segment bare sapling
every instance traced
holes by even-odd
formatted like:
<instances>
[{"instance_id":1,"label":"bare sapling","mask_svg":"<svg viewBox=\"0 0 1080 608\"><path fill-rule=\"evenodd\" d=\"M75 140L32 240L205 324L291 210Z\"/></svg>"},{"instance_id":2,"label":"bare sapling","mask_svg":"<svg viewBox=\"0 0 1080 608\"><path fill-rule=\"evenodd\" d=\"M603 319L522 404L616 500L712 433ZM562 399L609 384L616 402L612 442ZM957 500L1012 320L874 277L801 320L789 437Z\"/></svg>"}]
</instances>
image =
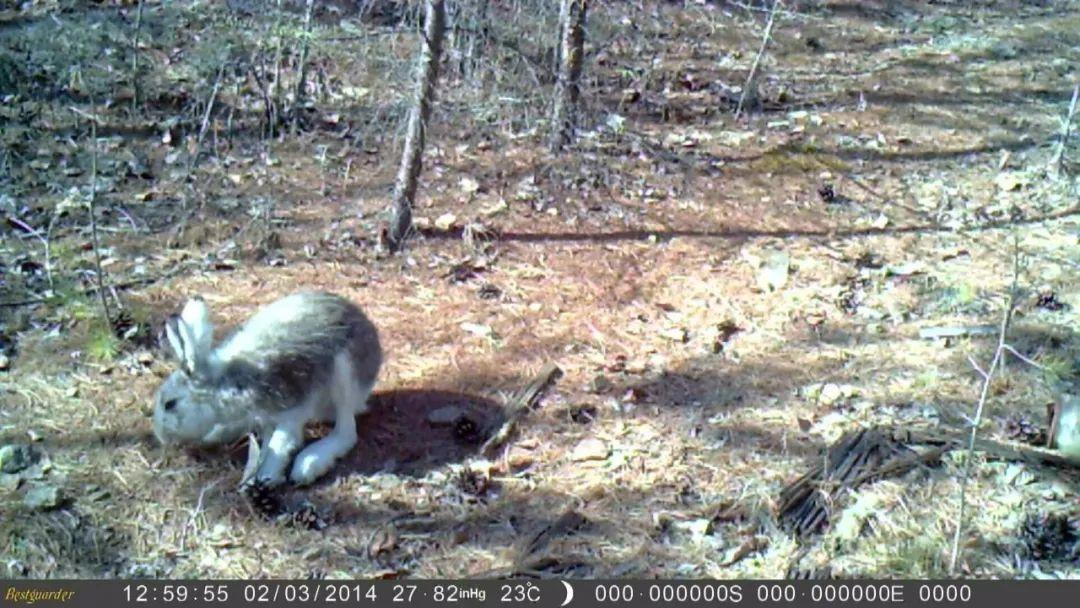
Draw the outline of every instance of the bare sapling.
<instances>
[{"instance_id":1,"label":"bare sapling","mask_svg":"<svg viewBox=\"0 0 1080 608\"><path fill-rule=\"evenodd\" d=\"M762 37L762 41L757 54L749 72L735 112L736 119L741 116L744 107L756 105L758 98L758 82L760 65L770 40L777 10L782 5L782 0L775 0L769 13L768 20Z\"/></svg>"},{"instance_id":2,"label":"bare sapling","mask_svg":"<svg viewBox=\"0 0 1080 608\"><path fill-rule=\"evenodd\" d=\"M392 215L386 236L387 246L392 252L400 249L412 228L412 211L418 186L419 176L422 170L422 157L425 146L425 134L434 102L446 22L444 0L426 0L424 31L417 76L418 80L416 96L408 118L401 162L397 176L392 203Z\"/></svg>"}]
</instances>

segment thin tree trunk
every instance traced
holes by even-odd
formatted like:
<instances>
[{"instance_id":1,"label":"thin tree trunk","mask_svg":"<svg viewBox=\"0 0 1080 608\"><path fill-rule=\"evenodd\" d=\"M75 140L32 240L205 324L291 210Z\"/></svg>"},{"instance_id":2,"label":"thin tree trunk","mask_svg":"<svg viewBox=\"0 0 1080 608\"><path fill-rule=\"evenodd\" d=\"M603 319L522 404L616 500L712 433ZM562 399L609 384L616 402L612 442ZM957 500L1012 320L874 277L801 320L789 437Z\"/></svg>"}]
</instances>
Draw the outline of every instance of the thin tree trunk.
<instances>
[{"instance_id":1,"label":"thin tree trunk","mask_svg":"<svg viewBox=\"0 0 1080 608\"><path fill-rule=\"evenodd\" d=\"M774 20L777 10L782 4L782 0L774 0L769 14L767 23L759 50L752 65L735 111L735 118L738 119L741 115L744 108L748 106L753 107L758 105L759 101L758 81L759 75L759 67L769 41L774 24Z\"/></svg>"},{"instance_id":2,"label":"thin tree trunk","mask_svg":"<svg viewBox=\"0 0 1080 608\"><path fill-rule=\"evenodd\" d=\"M143 0L139 0L138 5L132 45L132 78L133 90L131 110L133 115L137 110L140 97L139 54L139 49L143 8L144 4Z\"/></svg>"},{"instance_id":3,"label":"thin tree trunk","mask_svg":"<svg viewBox=\"0 0 1080 608\"><path fill-rule=\"evenodd\" d=\"M573 140L577 119L577 107L580 96L580 81L583 65L585 32L588 4L588 0L562 0L560 14L560 46L558 74L552 120L551 150L556 153Z\"/></svg>"},{"instance_id":4,"label":"thin tree trunk","mask_svg":"<svg viewBox=\"0 0 1080 608\"><path fill-rule=\"evenodd\" d=\"M294 97L294 127L301 111L306 91L308 70L308 58L310 41L312 28L311 24L314 2L314 0L307 0L303 28L303 35L299 60L299 75Z\"/></svg>"},{"instance_id":5,"label":"thin tree trunk","mask_svg":"<svg viewBox=\"0 0 1080 608\"><path fill-rule=\"evenodd\" d=\"M392 205L393 213L387 235L387 244L392 252L400 249L412 226L412 211L422 166L422 156L425 145L425 133L434 100L445 29L446 19L444 0L426 0L424 37L419 64L417 93L415 103L410 112L402 158L397 177Z\"/></svg>"}]
</instances>

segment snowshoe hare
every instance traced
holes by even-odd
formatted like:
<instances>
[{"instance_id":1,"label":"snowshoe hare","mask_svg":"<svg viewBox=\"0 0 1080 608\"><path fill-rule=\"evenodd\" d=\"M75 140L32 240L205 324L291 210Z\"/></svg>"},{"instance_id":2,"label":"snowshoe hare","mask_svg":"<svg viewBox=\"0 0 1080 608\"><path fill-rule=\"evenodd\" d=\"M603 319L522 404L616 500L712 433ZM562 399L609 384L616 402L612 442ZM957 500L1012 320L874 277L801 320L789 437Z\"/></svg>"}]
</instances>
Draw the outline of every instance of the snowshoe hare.
<instances>
[{"instance_id":1,"label":"snowshoe hare","mask_svg":"<svg viewBox=\"0 0 1080 608\"><path fill-rule=\"evenodd\" d=\"M200 298L188 300L180 315L172 315L166 323L166 336L181 365L158 389L153 415L154 433L165 444L210 445L229 443L255 430L263 441L262 456L252 481L271 487L285 482L290 459L303 444L305 424L310 421L335 421L331 433L303 449L294 459L288 479L299 485L309 484L327 472L357 441L355 415L364 412L383 359L376 328L355 304L340 296L318 292L301 292L279 299L260 310L217 348L213 348L213 329L207 304Z\"/></svg>"}]
</instances>

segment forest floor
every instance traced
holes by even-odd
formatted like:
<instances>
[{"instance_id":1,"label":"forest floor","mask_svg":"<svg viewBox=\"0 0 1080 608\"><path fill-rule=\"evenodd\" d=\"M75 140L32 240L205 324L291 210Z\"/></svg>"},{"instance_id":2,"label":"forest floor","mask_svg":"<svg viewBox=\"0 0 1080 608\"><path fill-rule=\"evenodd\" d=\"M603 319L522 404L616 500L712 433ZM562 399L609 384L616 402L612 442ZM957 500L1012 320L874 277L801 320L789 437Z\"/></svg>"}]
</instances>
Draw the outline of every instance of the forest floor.
<instances>
[{"instance_id":1,"label":"forest floor","mask_svg":"<svg viewBox=\"0 0 1080 608\"><path fill-rule=\"evenodd\" d=\"M583 577L776 577L818 568L840 577L945 577L959 508L962 454L860 487L834 504L834 526L802 540L776 522L777 497L843 432L870 427L965 430L983 382L971 361L987 368L997 343L995 335L921 340L920 327L999 325L1012 286L1019 288L1008 343L1042 368L1012 358L992 384L981 435L1008 441L1010 427L1044 428L1054 382L1073 380L1080 363L1080 180L1048 170L1080 66L1080 2L978 2L813 2L778 16L761 79L761 105L735 120L732 109L760 41L765 16L718 3L599 3L591 21L603 43L589 46L581 141L560 157L546 153L542 128L508 120L489 129L455 121L460 105L441 103L434 114L416 213L421 230L402 255L385 255L376 246L400 152L394 137L353 137L365 105L336 98L315 103L305 127L268 140L253 132L225 138L229 85L201 142L198 125L168 119L187 103L184 78L130 111L132 92L113 86L92 106L75 70L53 95L12 94L5 99L0 292L0 445L29 445L35 464L0 477L0 577L464 577L520 574ZM165 450L153 439L148 416L154 390L174 364L156 341L163 319L194 293L206 297L221 328L235 326L265 303L302 287L332 290L354 299L378 325L387 358L355 451L312 488L286 490L288 501L309 500L327 521L323 531L259 518L236 491L244 448L208 453ZM1077 557L1024 553L1025 520L1042 513L1080 519L1080 472L974 454L959 573L975 577L1080 576ZM429 422L430 411L457 403L485 428L500 418L499 407L549 361L565 372L523 420L505 450L489 460L475 456L475 438ZM88 23L132 25L134 7L107 7L92 21L47 2L0 11L0 47L36 44ZM169 11L147 2L142 56L153 73L176 71L197 54L198 27L154 34ZM128 332L121 340L100 329L93 242L84 204L95 163L100 247L114 316L122 303ZM327 60L322 78L341 87L358 73ZM365 26L320 23L320 37L343 36ZM448 99L469 86L450 75L441 94ZM392 49L411 57L416 38L403 35ZM97 113L97 142L92 146L86 117Z\"/></svg>"}]
</instances>

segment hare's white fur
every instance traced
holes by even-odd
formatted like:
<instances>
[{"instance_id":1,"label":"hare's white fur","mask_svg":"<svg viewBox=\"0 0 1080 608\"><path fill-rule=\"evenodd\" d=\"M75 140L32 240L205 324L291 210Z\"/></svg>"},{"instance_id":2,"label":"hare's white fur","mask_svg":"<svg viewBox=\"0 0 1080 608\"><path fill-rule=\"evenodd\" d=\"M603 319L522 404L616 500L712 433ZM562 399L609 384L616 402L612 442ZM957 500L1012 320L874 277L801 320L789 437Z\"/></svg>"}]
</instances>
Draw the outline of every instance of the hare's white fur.
<instances>
[{"instance_id":1,"label":"hare's white fur","mask_svg":"<svg viewBox=\"0 0 1080 608\"><path fill-rule=\"evenodd\" d=\"M1055 443L1059 451L1065 456L1072 461L1080 463L1080 397L1066 394L1061 403L1057 429L1055 435Z\"/></svg>"},{"instance_id":2,"label":"hare's white fur","mask_svg":"<svg viewBox=\"0 0 1080 608\"><path fill-rule=\"evenodd\" d=\"M166 327L166 335L182 366L158 390L154 416L154 433L165 443L217 444L232 441L251 431L260 431L266 445L253 479L270 486L285 482L290 460L293 464L288 478L299 484L311 483L327 472L357 441L355 416L365 411L382 359L376 329L357 307L343 299L329 294L299 293L280 299L261 310L215 351L209 309L201 299L189 300L178 317L172 317ZM334 421L334 430L293 457L303 444L305 423L312 421Z\"/></svg>"},{"instance_id":3,"label":"hare's white fur","mask_svg":"<svg viewBox=\"0 0 1080 608\"><path fill-rule=\"evenodd\" d=\"M333 380L325 394L313 393L299 406L280 413L273 417L273 431L266 443L267 453L256 474L256 478L268 484L280 483L291 456L303 443L304 427L309 420L334 421L333 430L324 437L303 449L294 459L289 479L301 485L308 484L325 474L335 461L350 451L357 442L356 415L366 410L366 404L374 384L365 384L356 380L352 362L344 352L335 356Z\"/></svg>"}]
</instances>

